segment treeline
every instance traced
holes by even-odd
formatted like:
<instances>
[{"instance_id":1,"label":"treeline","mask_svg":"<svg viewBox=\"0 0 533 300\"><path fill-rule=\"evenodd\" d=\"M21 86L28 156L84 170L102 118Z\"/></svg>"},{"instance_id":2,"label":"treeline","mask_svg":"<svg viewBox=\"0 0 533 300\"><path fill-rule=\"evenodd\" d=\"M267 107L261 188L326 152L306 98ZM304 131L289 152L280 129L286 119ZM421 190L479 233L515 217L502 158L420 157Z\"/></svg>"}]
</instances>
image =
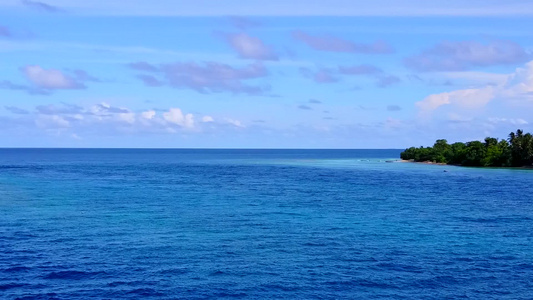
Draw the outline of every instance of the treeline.
<instances>
[{"instance_id":1,"label":"treeline","mask_svg":"<svg viewBox=\"0 0 533 300\"><path fill-rule=\"evenodd\" d=\"M465 143L458 142L449 145L445 139L438 139L432 147L422 147L418 148L412 147L407 149L400 154L401 158L405 160L413 160L417 162L421 162L430 161L430 162L469 166L504 167L511 167L533 166L533 136L529 133L524 134L522 130L517 130L516 133L511 132L507 140L504 139L500 140L489 137L485 138L484 142L476 141L472 141Z\"/></svg>"}]
</instances>

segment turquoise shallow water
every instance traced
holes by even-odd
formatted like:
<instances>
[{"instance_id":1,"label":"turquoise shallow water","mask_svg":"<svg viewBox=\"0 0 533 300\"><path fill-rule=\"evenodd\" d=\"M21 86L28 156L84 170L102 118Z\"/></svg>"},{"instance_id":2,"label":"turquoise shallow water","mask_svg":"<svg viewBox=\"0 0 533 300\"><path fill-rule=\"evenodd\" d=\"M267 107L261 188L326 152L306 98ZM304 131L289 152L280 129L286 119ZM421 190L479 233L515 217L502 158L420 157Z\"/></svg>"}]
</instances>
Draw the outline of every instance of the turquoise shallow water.
<instances>
[{"instance_id":1,"label":"turquoise shallow water","mask_svg":"<svg viewBox=\"0 0 533 300\"><path fill-rule=\"evenodd\" d=\"M483 299L533 299L533 170L482 169L386 162L399 156L400 150L180 150L0 149L0 298L13 299L140 299L202 299L225 298L278 299L337 299L341 298L426 299L458 298Z\"/></svg>"}]
</instances>

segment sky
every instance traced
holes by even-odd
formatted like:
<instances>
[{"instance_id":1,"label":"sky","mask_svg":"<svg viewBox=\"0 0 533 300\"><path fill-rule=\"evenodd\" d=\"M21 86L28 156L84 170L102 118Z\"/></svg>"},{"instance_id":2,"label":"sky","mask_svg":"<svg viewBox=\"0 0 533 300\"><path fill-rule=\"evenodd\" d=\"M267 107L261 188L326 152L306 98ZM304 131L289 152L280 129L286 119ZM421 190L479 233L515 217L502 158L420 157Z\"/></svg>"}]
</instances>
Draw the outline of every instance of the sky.
<instances>
[{"instance_id":1,"label":"sky","mask_svg":"<svg viewBox=\"0 0 533 300\"><path fill-rule=\"evenodd\" d=\"M243 0L207 1L154 0L150 1L0 0L0 147L242 148L401 148L432 145L436 139L444 138L450 142L480 140L488 136L504 138L518 129L533 133L533 1L455 1L328 0L258 1Z\"/></svg>"}]
</instances>

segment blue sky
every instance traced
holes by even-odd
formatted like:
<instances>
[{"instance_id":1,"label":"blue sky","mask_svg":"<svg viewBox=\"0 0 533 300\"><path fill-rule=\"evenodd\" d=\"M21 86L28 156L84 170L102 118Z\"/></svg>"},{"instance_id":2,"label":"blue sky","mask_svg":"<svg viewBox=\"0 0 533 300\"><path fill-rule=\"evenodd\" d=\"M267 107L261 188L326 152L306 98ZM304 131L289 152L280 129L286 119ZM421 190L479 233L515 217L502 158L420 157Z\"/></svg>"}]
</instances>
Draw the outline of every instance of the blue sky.
<instances>
[{"instance_id":1,"label":"blue sky","mask_svg":"<svg viewBox=\"0 0 533 300\"><path fill-rule=\"evenodd\" d=\"M450 142L482 139L487 136L504 137L518 128L533 132L533 3L528 1L429 1L343 1L270 1L266 4L255 1L160 1L83 1L58 0L37 1L2 0L0 4L0 147L176 147L225 148L398 148L432 144L437 138L447 138Z\"/></svg>"}]
</instances>

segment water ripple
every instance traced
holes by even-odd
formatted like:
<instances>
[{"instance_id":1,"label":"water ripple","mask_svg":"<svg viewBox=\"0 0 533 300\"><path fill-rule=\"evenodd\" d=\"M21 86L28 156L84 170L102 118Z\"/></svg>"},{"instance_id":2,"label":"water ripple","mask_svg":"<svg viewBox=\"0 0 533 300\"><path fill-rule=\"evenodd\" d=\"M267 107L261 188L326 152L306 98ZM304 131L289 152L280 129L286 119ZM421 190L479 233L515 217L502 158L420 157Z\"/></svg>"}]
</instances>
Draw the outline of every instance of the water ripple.
<instances>
[{"instance_id":1,"label":"water ripple","mask_svg":"<svg viewBox=\"0 0 533 300\"><path fill-rule=\"evenodd\" d=\"M533 288L533 199L532 172L507 170L455 168L444 174L438 167L419 164L389 164L384 162L397 152L362 150L329 151L204 150L64 150L36 152L0 150L0 298L15 299L402 299L530 299Z\"/></svg>"}]
</instances>

